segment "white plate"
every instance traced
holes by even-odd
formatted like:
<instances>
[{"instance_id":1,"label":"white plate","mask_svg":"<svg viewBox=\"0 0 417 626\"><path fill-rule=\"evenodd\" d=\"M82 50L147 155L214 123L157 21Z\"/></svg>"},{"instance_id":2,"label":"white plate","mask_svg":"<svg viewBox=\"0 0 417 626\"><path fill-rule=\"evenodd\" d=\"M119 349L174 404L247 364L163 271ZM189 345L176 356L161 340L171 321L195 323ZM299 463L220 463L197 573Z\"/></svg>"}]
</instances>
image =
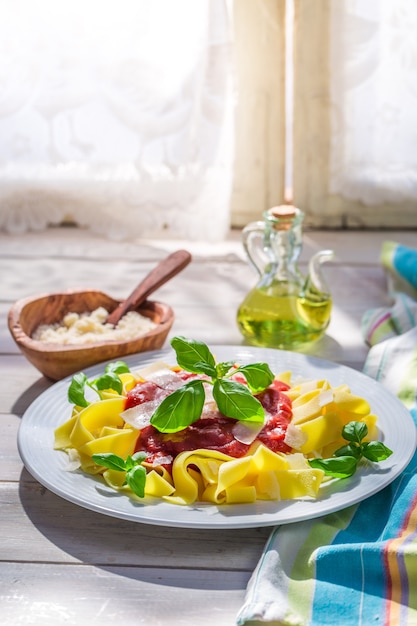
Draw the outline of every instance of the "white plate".
<instances>
[{"instance_id":1,"label":"white plate","mask_svg":"<svg viewBox=\"0 0 417 626\"><path fill-rule=\"evenodd\" d=\"M68 462L67 454L53 450L54 429L70 417L71 407L67 400L67 391L71 377L58 382L38 397L23 416L18 435L19 452L27 469L44 486L63 498L88 509L122 519L157 525L196 528L236 528L270 526L308 519L339 510L368 498L393 481L407 465L416 448L416 429L410 414L401 402L381 385L363 374L344 366L302 354L269 349L233 346L214 346L212 350L218 361L234 360L241 365L256 362L267 362L274 373L291 370L295 376L310 378L326 378L334 386L344 383L348 384L352 392L367 399L378 418L383 440L393 453L388 459L373 467L364 466L351 478L333 482L320 490L320 499L273 502L259 501L253 504L220 505L200 504L194 507L175 505L156 499L149 503L139 503L108 488L98 479L80 472L65 471ZM172 364L176 363L174 351L162 350L127 357L123 360L134 370L160 359ZM93 377L103 372L103 364L85 370L86 376Z\"/></svg>"}]
</instances>

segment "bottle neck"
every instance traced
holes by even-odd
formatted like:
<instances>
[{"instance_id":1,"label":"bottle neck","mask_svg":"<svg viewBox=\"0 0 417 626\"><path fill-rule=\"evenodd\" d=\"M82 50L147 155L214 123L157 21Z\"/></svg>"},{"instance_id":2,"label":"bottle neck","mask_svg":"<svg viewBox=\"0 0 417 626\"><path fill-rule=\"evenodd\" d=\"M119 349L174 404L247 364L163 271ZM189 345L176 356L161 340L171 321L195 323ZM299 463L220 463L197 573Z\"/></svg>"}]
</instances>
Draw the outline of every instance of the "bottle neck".
<instances>
[{"instance_id":1,"label":"bottle neck","mask_svg":"<svg viewBox=\"0 0 417 626\"><path fill-rule=\"evenodd\" d=\"M302 231L301 220L294 219L286 229L277 228L276 224L269 225L265 235L265 247L270 249L271 253L271 266L270 271L274 273L276 278L281 281L288 280L300 280L300 274L297 263L302 247Z\"/></svg>"}]
</instances>

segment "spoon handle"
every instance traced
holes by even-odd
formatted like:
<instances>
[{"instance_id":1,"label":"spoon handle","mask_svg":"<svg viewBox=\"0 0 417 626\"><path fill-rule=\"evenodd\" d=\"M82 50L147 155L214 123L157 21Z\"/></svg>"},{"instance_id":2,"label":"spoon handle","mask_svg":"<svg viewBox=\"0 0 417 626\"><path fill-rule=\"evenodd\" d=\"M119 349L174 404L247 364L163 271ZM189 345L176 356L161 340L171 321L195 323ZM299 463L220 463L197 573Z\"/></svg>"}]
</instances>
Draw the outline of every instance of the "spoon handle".
<instances>
[{"instance_id":1,"label":"spoon handle","mask_svg":"<svg viewBox=\"0 0 417 626\"><path fill-rule=\"evenodd\" d=\"M172 278L188 265L192 258L190 253L185 250L178 250L161 261L138 285L128 297L128 298L120 303L109 315L106 322L116 326L120 319L129 311L136 309L153 292Z\"/></svg>"}]
</instances>

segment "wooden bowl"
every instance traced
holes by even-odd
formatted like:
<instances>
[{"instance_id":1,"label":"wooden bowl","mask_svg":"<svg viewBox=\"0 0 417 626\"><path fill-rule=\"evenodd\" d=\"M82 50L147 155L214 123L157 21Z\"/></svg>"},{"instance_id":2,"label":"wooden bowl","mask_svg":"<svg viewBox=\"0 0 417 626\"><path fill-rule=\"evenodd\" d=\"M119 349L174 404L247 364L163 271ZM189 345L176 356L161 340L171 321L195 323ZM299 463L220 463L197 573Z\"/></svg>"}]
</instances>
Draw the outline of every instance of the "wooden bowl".
<instances>
[{"instance_id":1,"label":"wooden bowl","mask_svg":"<svg viewBox=\"0 0 417 626\"><path fill-rule=\"evenodd\" d=\"M56 381L102 361L117 360L130 354L160 349L163 345L174 320L174 312L170 306L161 302L146 300L136 311L156 322L158 326L145 334L134 339L123 341L105 341L81 345L63 345L34 340L30 337L39 325L59 323L68 312L82 313L90 312L101 306L110 312L118 305L118 301L99 291L76 291L25 298L15 303L9 312L8 319L9 329L17 345L29 361L49 379Z\"/></svg>"}]
</instances>

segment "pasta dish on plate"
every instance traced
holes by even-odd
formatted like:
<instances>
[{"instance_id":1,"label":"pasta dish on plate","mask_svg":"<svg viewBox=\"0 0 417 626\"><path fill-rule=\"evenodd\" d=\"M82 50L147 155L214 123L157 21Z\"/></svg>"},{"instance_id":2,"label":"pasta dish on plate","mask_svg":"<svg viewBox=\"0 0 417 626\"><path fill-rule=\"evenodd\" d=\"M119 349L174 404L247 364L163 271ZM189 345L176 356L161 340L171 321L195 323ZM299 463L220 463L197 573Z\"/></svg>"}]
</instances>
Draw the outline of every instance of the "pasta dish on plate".
<instances>
[{"instance_id":1,"label":"pasta dish on plate","mask_svg":"<svg viewBox=\"0 0 417 626\"><path fill-rule=\"evenodd\" d=\"M159 498L170 503L188 505L198 502L217 504L252 503L258 500L291 500L301 498L318 498L322 482L351 476L363 462L369 463L383 461L392 453L378 438L377 417L365 399L352 393L346 384L332 386L327 379L304 379L287 371L274 374L266 363L255 363L241 366L233 361L216 362L215 357L204 343L176 336L171 342L177 357L176 366L158 361L134 372L123 362L109 364L102 376L90 381L82 372L73 377L67 396L74 406L71 417L55 429L55 448L68 454L68 469L101 476L108 485L132 498Z\"/></svg>"}]
</instances>

